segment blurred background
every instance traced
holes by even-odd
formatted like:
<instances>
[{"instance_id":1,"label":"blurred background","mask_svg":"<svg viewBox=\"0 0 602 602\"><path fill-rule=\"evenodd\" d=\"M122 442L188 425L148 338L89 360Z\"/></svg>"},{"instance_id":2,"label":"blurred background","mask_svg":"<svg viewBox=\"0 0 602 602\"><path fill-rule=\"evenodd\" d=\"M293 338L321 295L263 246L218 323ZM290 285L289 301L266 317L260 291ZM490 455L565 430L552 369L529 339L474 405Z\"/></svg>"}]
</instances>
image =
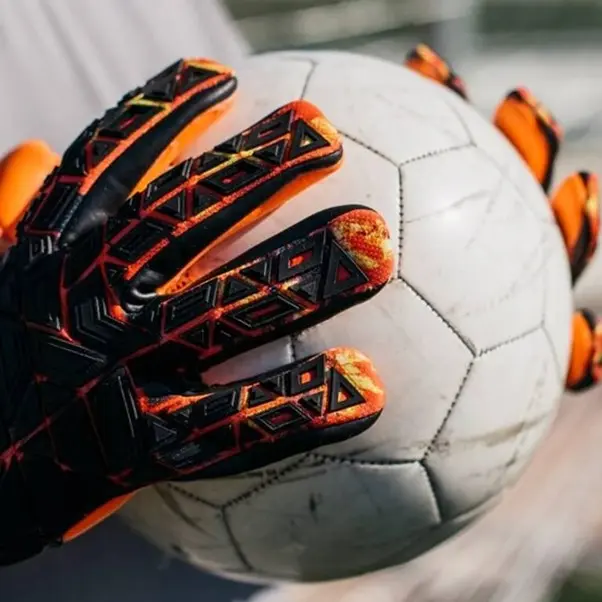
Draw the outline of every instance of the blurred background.
<instances>
[{"instance_id":1,"label":"blurred background","mask_svg":"<svg viewBox=\"0 0 602 602\"><path fill-rule=\"evenodd\" d=\"M602 146L602 0L225 0L225 4L255 52L293 48L316 49L341 49L373 55L400 62L411 47L420 42L429 44L445 57L468 82L473 100L482 111L491 113L504 93L519 85L526 85L551 108L565 129L566 140L558 170L558 177L584 167L601 172L602 160L599 151ZM600 304L593 291L598 272L581 281L581 300L591 305Z\"/></svg>"},{"instance_id":2,"label":"blurred background","mask_svg":"<svg viewBox=\"0 0 602 602\"><path fill-rule=\"evenodd\" d=\"M567 130L570 152L585 153L596 147L602 132L602 37L602 1L598 0L226 0L226 5L256 52L286 48L338 48L376 55L400 62L410 47L421 41L431 44L469 80L474 99L484 110L491 110L505 90L520 83L526 83L555 110Z\"/></svg>"},{"instance_id":3,"label":"blurred background","mask_svg":"<svg viewBox=\"0 0 602 602\"><path fill-rule=\"evenodd\" d=\"M381 56L399 62L414 44L425 41L450 60L468 82L475 104L490 113L505 91L524 83L549 105L565 127L567 139L562 156L559 176L579 168L602 171L602 0L225 0L224 4L255 52L289 48L338 48ZM116 600L155 602L173 599L174 589L202 602L222 602L244 599L253 589L200 574L177 561L167 559L126 531L117 518L111 520L88 536L58 552L45 556L41 561L3 571L1 600L9 602L35 602L42 600L102 602ZM591 555L564 587L561 602L602 601L602 570L595 555ZM585 279L582 294L594 305L602 305L593 295L594 274ZM202 9L205 0L190 0L187 4ZM7 24L0 22L0 49L2 53L2 28ZM124 566L123 558L131 559L131 566ZM25 7L29 0L20 0Z\"/></svg>"}]
</instances>

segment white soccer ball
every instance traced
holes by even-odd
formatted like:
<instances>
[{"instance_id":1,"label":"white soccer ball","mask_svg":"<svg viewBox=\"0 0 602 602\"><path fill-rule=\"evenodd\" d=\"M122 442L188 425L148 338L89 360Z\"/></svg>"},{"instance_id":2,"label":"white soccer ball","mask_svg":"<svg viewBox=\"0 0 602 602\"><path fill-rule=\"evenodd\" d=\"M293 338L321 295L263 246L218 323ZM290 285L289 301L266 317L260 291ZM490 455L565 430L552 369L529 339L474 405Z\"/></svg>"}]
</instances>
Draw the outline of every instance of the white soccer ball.
<instances>
[{"instance_id":1,"label":"white soccer ball","mask_svg":"<svg viewBox=\"0 0 602 602\"><path fill-rule=\"evenodd\" d=\"M239 73L240 93L233 111L202 140L202 149L210 148L299 96L319 106L344 137L345 163L337 173L297 197L222 252L216 261L225 261L317 211L333 205L360 204L375 208L386 220L398 252L394 280L375 298L297 336L283 339L214 369L209 376L213 383L242 379L336 346L353 346L372 358L387 388L387 407L375 426L358 438L302 455L243 476L215 481L166 484L141 492L123 513L129 522L153 542L203 568L244 579L327 580L355 575L409 560L448 537L488 507L520 474L555 415L568 364L572 302L568 261L545 195L513 148L488 122L458 96L398 65L343 52L274 53L250 59Z\"/></svg>"}]
</instances>

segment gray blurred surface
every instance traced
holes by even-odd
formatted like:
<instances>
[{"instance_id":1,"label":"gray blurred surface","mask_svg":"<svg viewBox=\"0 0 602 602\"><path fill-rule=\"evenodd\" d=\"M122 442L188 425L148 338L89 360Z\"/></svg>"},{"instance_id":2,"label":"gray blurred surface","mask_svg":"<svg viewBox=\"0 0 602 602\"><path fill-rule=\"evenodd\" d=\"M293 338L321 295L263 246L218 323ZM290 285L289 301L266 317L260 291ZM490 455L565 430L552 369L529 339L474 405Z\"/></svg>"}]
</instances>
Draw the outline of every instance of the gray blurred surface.
<instances>
[{"instance_id":1,"label":"gray blurred surface","mask_svg":"<svg viewBox=\"0 0 602 602\"><path fill-rule=\"evenodd\" d=\"M249 587L220 579L203 573L178 561L164 558L161 553L134 535L118 519L110 519L88 534L61 549L48 551L40 557L24 564L0 571L0 601L8 602L178 602L183 599L192 602L227 602L243 600L254 590Z\"/></svg>"},{"instance_id":2,"label":"gray blurred surface","mask_svg":"<svg viewBox=\"0 0 602 602\"><path fill-rule=\"evenodd\" d=\"M43 138L61 152L87 124L115 103L127 91L139 85L168 65L184 56L209 57L235 66L247 50L242 38L230 23L218 0L11 0L0 2L0 79L3 83L0 98L0 153L27 137Z\"/></svg>"}]
</instances>

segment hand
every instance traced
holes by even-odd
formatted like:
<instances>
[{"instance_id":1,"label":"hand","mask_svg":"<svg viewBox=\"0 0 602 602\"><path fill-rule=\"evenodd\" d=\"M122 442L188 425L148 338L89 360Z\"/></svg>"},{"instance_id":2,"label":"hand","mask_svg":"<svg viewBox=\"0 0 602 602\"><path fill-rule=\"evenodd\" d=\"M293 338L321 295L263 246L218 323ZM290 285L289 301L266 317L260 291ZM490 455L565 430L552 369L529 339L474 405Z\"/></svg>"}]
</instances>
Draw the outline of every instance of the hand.
<instances>
[{"instance_id":1,"label":"hand","mask_svg":"<svg viewBox=\"0 0 602 602\"><path fill-rule=\"evenodd\" d=\"M384 221L371 210L351 205L316 214L213 272L203 274L202 261L213 248L271 213L297 193L335 170L343 155L339 136L317 108L302 100L285 106L212 151L172 167L172 162L230 103L237 83L230 69L208 61L184 59L128 95L80 135L45 181L17 228L17 239L0 268L0 367L0 565L15 562L74 537L120 507L138 489L158 481L218 477L258 467L296 453L353 436L370 426L382 411L384 393L369 361L354 349L334 349L241 382L212 387L203 383L202 372L218 363L270 341L311 326L375 295L390 278L393 261ZM34 189L27 177L28 148L15 151L1 173L23 184L11 210L17 216ZM32 169L39 175L47 163L37 155ZM18 189L0 183L2 195Z\"/></svg>"}]
</instances>

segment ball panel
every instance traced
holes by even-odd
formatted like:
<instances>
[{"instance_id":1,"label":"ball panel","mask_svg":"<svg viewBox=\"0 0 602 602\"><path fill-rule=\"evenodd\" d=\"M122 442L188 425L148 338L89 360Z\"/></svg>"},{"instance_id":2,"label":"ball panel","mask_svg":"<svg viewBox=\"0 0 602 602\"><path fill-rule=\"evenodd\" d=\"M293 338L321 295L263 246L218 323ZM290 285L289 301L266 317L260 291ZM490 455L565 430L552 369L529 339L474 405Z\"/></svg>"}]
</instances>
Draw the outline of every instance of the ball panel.
<instances>
[{"instance_id":1,"label":"ball panel","mask_svg":"<svg viewBox=\"0 0 602 602\"><path fill-rule=\"evenodd\" d=\"M513 186L503 179L494 167L471 148L410 165L403 168L404 196L403 247L401 254L402 276L413 286L460 332L470 340L475 349L484 350L511 339L541 324L544 298L544 269L548 258L542 225L527 208ZM429 203L429 212L422 208L426 198L439 200Z\"/></svg>"},{"instance_id":2,"label":"ball panel","mask_svg":"<svg viewBox=\"0 0 602 602\"><path fill-rule=\"evenodd\" d=\"M571 319L574 307L574 303L571 293L571 277L565 251L559 230L555 224L547 228L546 250L549 255L549 259L544 276L546 280L544 312L544 330L549 339L556 361L559 379L564 382L567 374L571 348ZM560 269L563 264L565 266L564 270Z\"/></svg>"},{"instance_id":3,"label":"ball panel","mask_svg":"<svg viewBox=\"0 0 602 602\"><path fill-rule=\"evenodd\" d=\"M189 533L187 539L180 538L184 550L195 560L195 564L207 570L215 569L238 572L249 568L244 558L233 543L231 534L225 521L223 511L206 505L189 492L181 488L179 484L156 485L158 491L172 511L184 524L183 529L187 526L189 531L196 531L196 535Z\"/></svg>"},{"instance_id":4,"label":"ball panel","mask_svg":"<svg viewBox=\"0 0 602 602\"><path fill-rule=\"evenodd\" d=\"M459 515L495 496L508 484L508 469L515 464L524 465L534 445L543 435L556 411L562 388L548 341L543 331L539 330L477 358L466 380L462 393L427 455L426 464L433 480L435 491L446 518Z\"/></svg>"},{"instance_id":5,"label":"ball panel","mask_svg":"<svg viewBox=\"0 0 602 602\"><path fill-rule=\"evenodd\" d=\"M319 53L319 60L308 82L304 98L320 107L340 131L368 146L397 165L415 158L469 143L470 139L441 94L425 90L431 84L406 68L379 60L339 53ZM398 135L390 135L393 126Z\"/></svg>"},{"instance_id":6,"label":"ball panel","mask_svg":"<svg viewBox=\"0 0 602 602\"><path fill-rule=\"evenodd\" d=\"M453 402L472 359L471 353L456 335L413 291L399 280L391 283L371 301L335 317L319 327L302 333L295 341L296 356L301 357L335 346L355 346L373 360L380 376L387 385L387 402L382 416L369 431L349 441L326 448L327 453L343 457L349 455L357 459L377 461L420 459L424 453Z\"/></svg>"},{"instance_id":7,"label":"ball panel","mask_svg":"<svg viewBox=\"0 0 602 602\"><path fill-rule=\"evenodd\" d=\"M243 474L217 480L206 480L187 482L180 482L175 485L176 489L183 495L195 500L221 508L235 502L241 498L251 495L258 490L269 486L275 480L294 469L302 460L301 456L295 456L270 465L270 466Z\"/></svg>"},{"instance_id":8,"label":"ball panel","mask_svg":"<svg viewBox=\"0 0 602 602\"><path fill-rule=\"evenodd\" d=\"M512 460L507 467L506 473L504 479L504 483L506 487L510 487L516 483L522 475L531 461L536 451L548 433L556 417L556 412L552 412L542 419L540 423L529 429L524 430L517 439L517 446Z\"/></svg>"},{"instance_id":9,"label":"ball panel","mask_svg":"<svg viewBox=\"0 0 602 602\"><path fill-rule=\"evenodd\" d=\"M243 553L255 570L282 578L312 580L339 578L374 568L411 541L412 536L437 524L438 514L429 484L422 468L419 464L379 466L327 460L318 455L311 455L301 467L267 488L227 510L228 521ZM399 505L399 499L404 499L403 512Z\"/></svg>"},{"instance_id":10,"label":"ball panel","mask_svg":"<svg viewBox=\"0 0 602 602\"><path fill-rule=\"evenodd\" d=\"M513 185L529 209L543 221L551 224L553 220L549 207L549 203L540 185L531 174L524 161L504 135L493 126L491 122L459 97L453 95L446 98L449 105L455 112L464 125L473 143L488 160L499 169L500 173Z\"/></svg>"},{"instance_id":11,"label":"ball panel","mask_svg":"<svg viewBox=\"0 0 602 602\"><path fill-rule=\"evenodd\" d=\"M294 361L292 344L289 336L240 355L236 358L232 359L210 369L203 374L203 379L207 384L214 385L224 384L245 378L249 378L266 372L280 366L284 366Z\"/></svg>"},{"instance_id":12,"label":"ball panel","mask_svg":"<svg viewBox=\"0 0 602 602\"><path fill-rule=\"evenodd\" d=\"M502 176L495 167L482 159L478 150L473 147L466 147L448 152L436 157L428 158L403 166L401 170L402 186L402 198L404 237L407 226L450 211L453 217L456 211L467 204L474 203L486 205L501 182ZM402 250L406 247L404 239ZM438 241L430 241L434 244Z\"/></svg>"},{"instance_id":13,"label":"ball panel","mask_svg":"<svg viewBox=\"0 0 602 602\"><path fill-rule=\"evenodd\" d=\"M208 570L218 569L236 572L246 571L246 567L232 545L220 510L213 508L190 497L186 497L177 493L167 484L142 490L121 510L120 514L132 528L168 554L174 555Z\"/></svg>"}]
</instances>

